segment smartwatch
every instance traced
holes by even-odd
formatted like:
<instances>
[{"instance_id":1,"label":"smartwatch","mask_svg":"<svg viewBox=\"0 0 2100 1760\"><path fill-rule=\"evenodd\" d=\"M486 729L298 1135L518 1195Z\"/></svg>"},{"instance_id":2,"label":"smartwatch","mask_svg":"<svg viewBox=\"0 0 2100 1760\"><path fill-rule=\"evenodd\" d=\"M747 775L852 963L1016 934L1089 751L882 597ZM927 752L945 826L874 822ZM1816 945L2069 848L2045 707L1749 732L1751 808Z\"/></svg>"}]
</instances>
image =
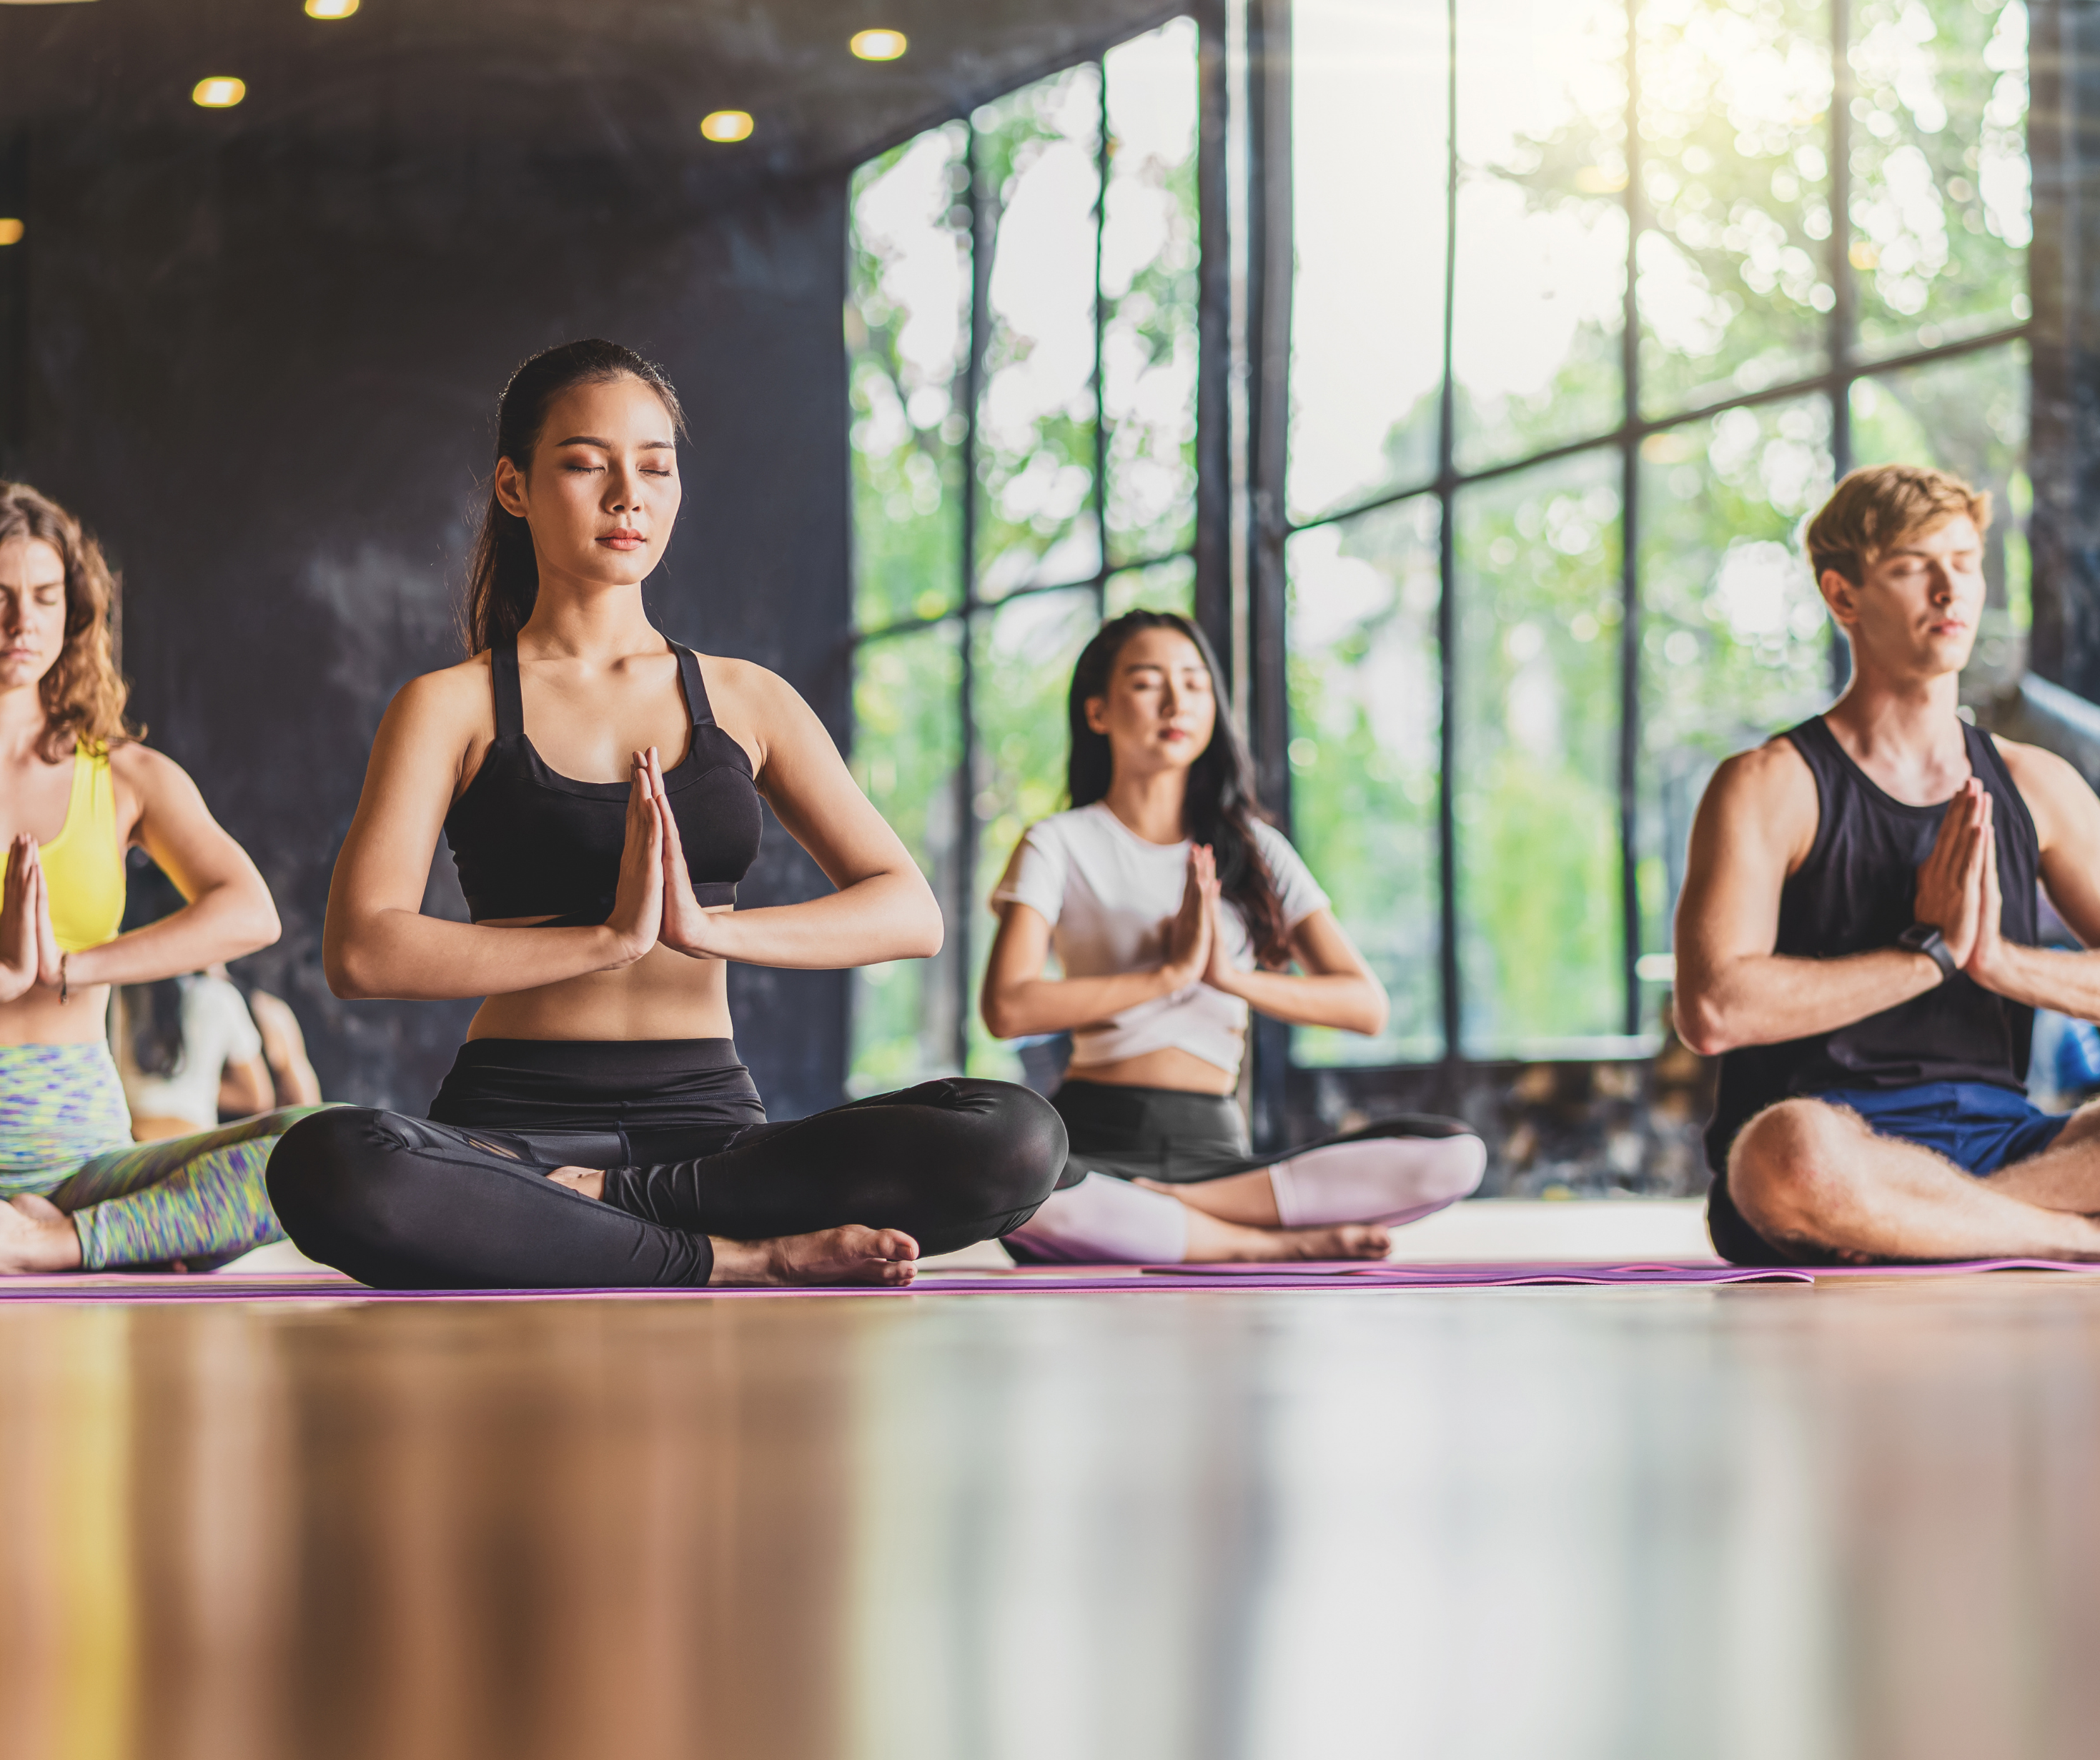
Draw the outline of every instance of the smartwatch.
<instances>
[{"instance_id":1,"label":"smartwatch","mask_svg":"<svg viewBox=\"0 0 2100 1760\"><path fill-rule=\"evenodd\" d=\"M1914 923L1898 937L1896 944L1907 951L1925 954L1934 961L1940 969L1942 983L1955 976L1958 969L1939 928L1926 923Z\"/></svg>"}]
</instances>

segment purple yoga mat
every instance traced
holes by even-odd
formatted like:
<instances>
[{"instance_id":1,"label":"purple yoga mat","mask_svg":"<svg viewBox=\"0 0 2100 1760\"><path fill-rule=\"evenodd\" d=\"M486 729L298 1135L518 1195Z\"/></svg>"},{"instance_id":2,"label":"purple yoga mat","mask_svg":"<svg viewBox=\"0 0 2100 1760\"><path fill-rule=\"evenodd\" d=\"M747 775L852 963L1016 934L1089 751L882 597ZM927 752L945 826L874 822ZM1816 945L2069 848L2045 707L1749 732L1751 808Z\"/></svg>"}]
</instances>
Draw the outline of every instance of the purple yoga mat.
<instances>
[{"instance_id":1,"label":"purple yoga mat","mask_svg":"<svg viewBox=\"0 0 2100 1760\"><path fill-rule=\"evenodd\" d=\"M498 1301L783 1298L964 1294L1181 1293L1193 1291L1458 1289L1524 1287L1705 1287L1758 1283L1803 1283L1852 1277L1959 1275L2002 1269L2100 1274L2100 1265L2023 1258L1943 1263L1833 1268L1745 1268L1714 1261L1594 1263L1539 1261L1421 1263L1365 1262L1016 1269L1009 1271L929 1272L902 1289L851 1285L786 1288L672 1288L394 1291L373 1290L337 1273L192 1275L101 1274L0 1278L0 1300L152 1303L205 1301Z\"/></svg>"},{"instance_id":2,"label":"purple yoga mat","mask_svg":"<svg viewBox=\"0 0 2100 1760\"><path fill-rule=\"evenodd\" d=\"M1537 1286L1696 1286L1761 1282L1812 1283L1808 1271L1794 1268L1748 1268L1708 1261L1593 1263L1555 1261L1348 1262L1285 1266L1266 1265L1148 1267L1147 1275L1198 1281L1210 1287L1301 1287L1321 1286L1446 1288Z\"/></svg>"},{"instance_id":3,"label":"purple yoga mat","mask_svg":"<svg viewBox=\"0 0 2100 1760\"><path fill-rule=\"evenodd\" d=\"M2033 1270L2091 1274L2100 1274L2100 1264L2027 1258L2008 1258L1954 1261L1879 1264L1860 1266L1817 1266L1813 1270L1815 1279L1853 1277L1921 1276L1972 1274L2009 1270Z\"/></svg>"},{"instance_id":4,"label":"purple yoga mat","mask_svg":"<svg viewBox=\"0 0 2100 1760\"><path fill-rule=\"evenodd\" d=\"M1738 1268L1715 1263L1589 1265L1546 1262L1400 1265L1356 1261L1325 1264L1127 1267L1027 1268L1003 1272L929 1272L907 1287L835 1286L785 1288L684 1288L393 1291L372 1290L334 1272L192 1276L108 1274L0 1278L0 1300L157 1302L348 1300L359 1301L615 1300L977 1294L1150 1293L1279 1289L1321 1290L1489 1287L1543 1284L1692 1286L1756 1282L1810 1283L1812 1274L1804 1270Z\"/></svg>"}]
</instances>

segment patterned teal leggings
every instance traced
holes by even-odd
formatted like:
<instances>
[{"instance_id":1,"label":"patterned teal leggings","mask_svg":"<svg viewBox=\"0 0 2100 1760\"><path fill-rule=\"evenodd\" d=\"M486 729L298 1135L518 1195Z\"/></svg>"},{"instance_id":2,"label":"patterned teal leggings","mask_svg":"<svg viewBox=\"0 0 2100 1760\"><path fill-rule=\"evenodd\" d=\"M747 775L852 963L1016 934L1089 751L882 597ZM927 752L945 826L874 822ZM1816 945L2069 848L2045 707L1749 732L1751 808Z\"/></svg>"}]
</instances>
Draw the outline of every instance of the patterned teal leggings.
<instances>
[{"instance_id":1,"label":"patterned teal leggings","mask_svg":"<svg viewBox=\"0 0 2100 1760\"><path fill-rule=\"evenodd\" d=\"M180 1261L194 1269L226 1261L251 1248L286 1239L271 1208L264 1180L265 1166L278 1139L292 1124L320 1107L303 1106L262 1114L209 1133L112 1149L92 1156L44 1195L73 1216L82 1243L83 1269Z\"/></svg>"}]
</instances>

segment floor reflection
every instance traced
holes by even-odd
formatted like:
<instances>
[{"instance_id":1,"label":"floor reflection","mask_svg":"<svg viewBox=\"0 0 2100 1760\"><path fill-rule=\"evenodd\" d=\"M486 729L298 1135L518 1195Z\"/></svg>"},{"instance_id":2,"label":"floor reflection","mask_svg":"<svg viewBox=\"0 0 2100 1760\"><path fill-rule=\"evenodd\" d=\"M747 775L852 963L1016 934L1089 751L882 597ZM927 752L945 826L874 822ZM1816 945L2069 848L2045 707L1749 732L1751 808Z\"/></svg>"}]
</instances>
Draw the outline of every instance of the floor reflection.
<instances>
[{"instance_id":1,"label":"floor reflection","mask_svg":"<svg viewBox=\"0 0 2100 1760\"><path fill-rule=\"evenodd\" d=\"M2100 1707L2088 1658L2100 1633L2100 1286L2032 1278L1789 1289L440 1306L9 1307L0 1318L0 1749L10 1755L213 1757L708 1756L992 1760L1421 1753L1443 1756L2082 1756Z\"/></svg>"}]
</instances>

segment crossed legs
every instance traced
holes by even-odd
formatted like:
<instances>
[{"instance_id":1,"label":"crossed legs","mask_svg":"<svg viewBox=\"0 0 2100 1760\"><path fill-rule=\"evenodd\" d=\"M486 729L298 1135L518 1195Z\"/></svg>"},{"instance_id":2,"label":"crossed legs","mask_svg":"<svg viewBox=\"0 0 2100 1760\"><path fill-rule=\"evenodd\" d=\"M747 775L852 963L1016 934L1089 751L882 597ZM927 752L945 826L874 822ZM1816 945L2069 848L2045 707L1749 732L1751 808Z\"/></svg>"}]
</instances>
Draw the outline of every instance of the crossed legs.
<instances>
[{"instance_id":1,"label":"crossed legs","mask_svg":"<svg viewBox=\"0 0 2100 1760\"><path fill-rule=\"evenodd\" d=\"M2100 1260L2100 1102L2084 1107L2041 1154L1978 1178L1928 1148L1873 1133L1856 1114L1822 1101L1796 1098L1769 1107L1742 1129L1729 1155L1727 1191L1745 1218L1766 1240L1795 1257L1862 1262L2010 1257Z\"/></svg>"},{"instance_id":2,"label":"crossed legs","mask_svg":"<svg viewBox=\"0 0 2100 1760\"><path fill-rule=\"evenodd\" d=\"M1026 1225L1007 1239L1026 1256L1071 1261L1162 1263L1384 1258L1391 1248L1390 1227L1405 1225L1465 1197L1478 1186L1486 1154L1480 1138L1449 1120L1413 1117L1387 1120L1297 1151L1273 1165L1232 1166L1209 1177L1169 1182L1096 1171L1052 1195Z\"/></svg>"},{"instance_id":3,"label":"crossed legs","mask_svg":"<svg viewBox=\"0 0 2100 1760\"><path fill-rule=\"evenodd\" d=\"M291 1126L317 1109L296 1107L265 1113L208 1132L126 1146L93 1157L42 1195L24 1194L0 1207L0 1274L112 1269L127 1265L172 1263L201 1269L284 1238L264 1189L264 1168L276 1142Z\"/></svg>"}]
</instances>

